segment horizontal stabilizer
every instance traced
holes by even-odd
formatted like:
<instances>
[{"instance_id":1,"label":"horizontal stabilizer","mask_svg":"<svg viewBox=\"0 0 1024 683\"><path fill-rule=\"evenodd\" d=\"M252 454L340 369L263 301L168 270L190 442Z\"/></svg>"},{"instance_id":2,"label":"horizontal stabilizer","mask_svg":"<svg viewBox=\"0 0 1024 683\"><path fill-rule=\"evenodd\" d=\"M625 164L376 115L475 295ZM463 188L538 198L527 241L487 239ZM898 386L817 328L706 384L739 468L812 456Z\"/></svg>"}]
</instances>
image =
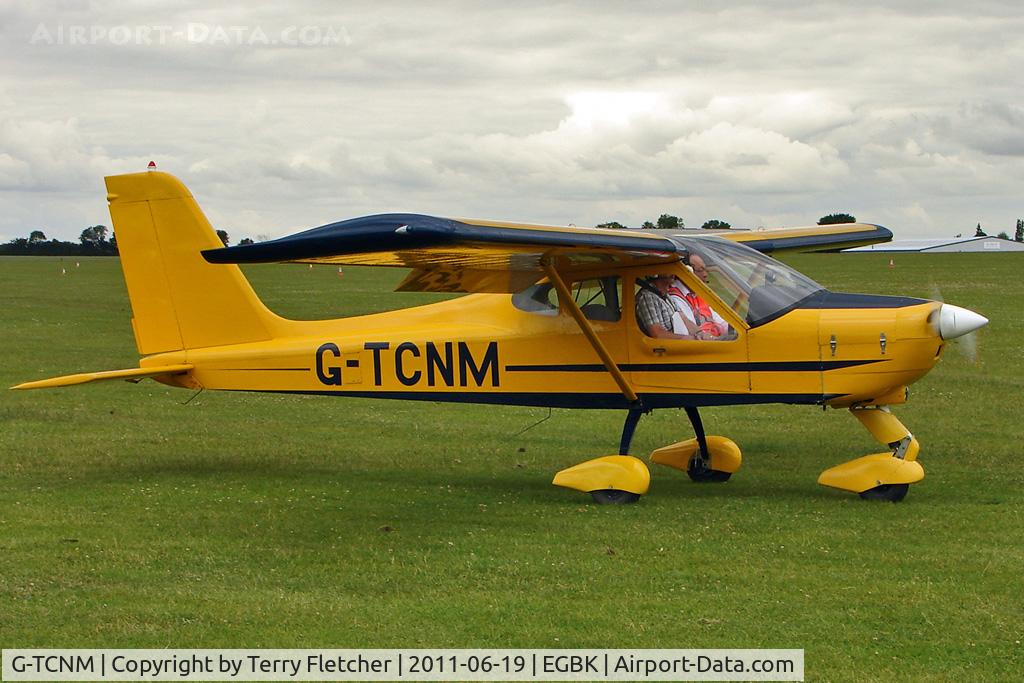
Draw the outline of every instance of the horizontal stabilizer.
<instances>
[{"instance_id":1,"label":"horizontal stabilizer","mask_svg":"<svg viewBox=\"0 0 1024 683\"><path fill-rule=\"evenodd\" d=\"M61 387L88 383L98 381L121 379L128 380L167 375L172 375L185 373L194 367L190 364L172 365L75 374L24 383L12 387L12 389L22 390Z\"/></svg>"}]
</instances>

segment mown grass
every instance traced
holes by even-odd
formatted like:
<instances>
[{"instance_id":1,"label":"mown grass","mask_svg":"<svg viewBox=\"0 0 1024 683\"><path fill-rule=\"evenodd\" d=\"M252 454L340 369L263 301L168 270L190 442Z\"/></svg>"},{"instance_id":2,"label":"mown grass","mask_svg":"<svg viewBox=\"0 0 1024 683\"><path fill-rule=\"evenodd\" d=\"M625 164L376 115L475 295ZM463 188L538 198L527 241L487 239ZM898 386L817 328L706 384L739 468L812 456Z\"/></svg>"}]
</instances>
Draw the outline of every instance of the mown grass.
<instances>
[{"instance_id":1,"label":"mown grass","mask_svg":"<svg viewBox=\"0 0 1024 683\"><path fill-rule=\"evenodd\" d=\"M3 392L0 400L0 646L9 647L804 647L808 680L1017 680L1024 669L1024 605L1019 594L1024 557L1020 403L1024 381L1020 351L1024 294L1019 257L989 255L899 255L893 269L884 255L805 255L790 261L834 290L944 297L989 316L976 364L952 347L937 369L911 389L911 401L895 411L920 439L927 476L900 505L874 504L814 484L819 471L878 448L846 412L779 406L714 409L704 413L710 431L731 436L745 449L744 469L725 486L695 486L674 471L655 469L651 493L635 507L595 507L582 496L548 485L553 471L616 448L622 414L555 410L550 419L517 436L547 410L233 393L190 394L148 381L33 392ZM0 259L3 299L1 385L83 370L131 367L137 360L129 324L129 308L116 259L6 259ZM247 271L269 304L290 316L313 317L403 307L432 297L389 293L401 274L374 270L263 266ZM643 418L633 447L641 454L689 435L685 415L668 409Z\"/></svg>"}]
</instances>

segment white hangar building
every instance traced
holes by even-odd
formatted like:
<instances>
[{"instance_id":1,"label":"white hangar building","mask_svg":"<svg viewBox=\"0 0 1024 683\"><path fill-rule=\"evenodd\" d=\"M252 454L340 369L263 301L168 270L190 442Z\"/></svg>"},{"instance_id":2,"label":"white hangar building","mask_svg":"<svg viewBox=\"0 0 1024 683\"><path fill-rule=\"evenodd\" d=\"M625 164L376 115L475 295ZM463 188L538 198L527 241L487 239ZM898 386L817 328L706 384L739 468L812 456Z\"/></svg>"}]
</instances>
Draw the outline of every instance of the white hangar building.
<instances>
[{"instance_id":1,"label":"white hangar building","mask_svg":"<svg viewBox=\"0 0 1024 683\"><path fill-rule=\"evenodd\" d=\"M1014 252L1024 252L1024 243L997 237L986 236L980 237L971 236L964 238L935 238L894 240L890 242L842 250L846 253L871 252L907 252L930 253L954 253L958 252L979 253Z\"/></svg>"}]
</instances>

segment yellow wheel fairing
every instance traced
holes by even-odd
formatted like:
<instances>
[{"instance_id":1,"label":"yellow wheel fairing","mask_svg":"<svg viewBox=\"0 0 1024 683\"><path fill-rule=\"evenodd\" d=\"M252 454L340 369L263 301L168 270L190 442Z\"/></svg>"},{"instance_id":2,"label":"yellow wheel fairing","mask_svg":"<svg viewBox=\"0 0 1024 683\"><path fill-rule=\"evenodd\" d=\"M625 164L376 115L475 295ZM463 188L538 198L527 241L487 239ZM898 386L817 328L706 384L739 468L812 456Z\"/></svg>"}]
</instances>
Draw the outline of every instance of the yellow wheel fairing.
<instances>
[{"instance_id":1,"label":"yellow wheel fairing","mask_svg":"<svg viewBox=\"0 0 1024 683\"><path fill-rule=\"evenodd\" d=\"M739 448L730 438L714 435L705 437L709 451L710 469L723 472L734 473L740 469L742 462L742 456ZM655 450L649 458L652 462L674 468L686 472L691 459L698 451L698 441L695 437Z\"/></svg>"},{"instance_id":2,"label":"yellow wheel fairing","mask_svg":"<svg viewBox=\"0 0 1024 683\"><path fill-rule=\"evenodd\" d=\"M911 484L921 481L924 477L924 469L918 462L897 458L890 453L878 453L861 457L826 470L818 477L818 483L830 487L858 493L883 485L902 484Z\"/></svg>"},{"instance_id":3,"label":"yellow wheel fairing","mask_svg":"<svg viewBox=\"0 0 1024 683\"><path fill-rule=\"evenodd\" d=\"M552 482L555 485L588 493L603 490L621 490L640 495L647 493L650 482L650 474L646 465L635 456L613 455L596 458L562 470L556 474Z\"/></svg>"}]
</instances>

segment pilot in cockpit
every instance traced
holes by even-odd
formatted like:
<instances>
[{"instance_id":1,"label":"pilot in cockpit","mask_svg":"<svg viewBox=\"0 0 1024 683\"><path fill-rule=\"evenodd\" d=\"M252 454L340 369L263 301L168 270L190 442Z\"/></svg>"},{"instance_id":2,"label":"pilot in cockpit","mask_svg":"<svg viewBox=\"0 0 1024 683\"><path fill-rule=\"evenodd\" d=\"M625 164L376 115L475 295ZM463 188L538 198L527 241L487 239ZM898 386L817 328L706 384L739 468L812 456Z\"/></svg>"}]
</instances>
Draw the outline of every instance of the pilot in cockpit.
<instances>
[{"instance_id":1,"label":"pilot in cockpit","mask_svg":"<svg viewBox=\"0 0 1024 683\"><path fill-rule=\"evenodd\" d=\"M669 298L669 289L676 277L670 273L662 273L650 277L645 280L638 280L639 289L636 299L636 318L641 329L647 336L663 339L692 339L696 328L687 331L679 313Z\"/></svg>"}]
</instances>

